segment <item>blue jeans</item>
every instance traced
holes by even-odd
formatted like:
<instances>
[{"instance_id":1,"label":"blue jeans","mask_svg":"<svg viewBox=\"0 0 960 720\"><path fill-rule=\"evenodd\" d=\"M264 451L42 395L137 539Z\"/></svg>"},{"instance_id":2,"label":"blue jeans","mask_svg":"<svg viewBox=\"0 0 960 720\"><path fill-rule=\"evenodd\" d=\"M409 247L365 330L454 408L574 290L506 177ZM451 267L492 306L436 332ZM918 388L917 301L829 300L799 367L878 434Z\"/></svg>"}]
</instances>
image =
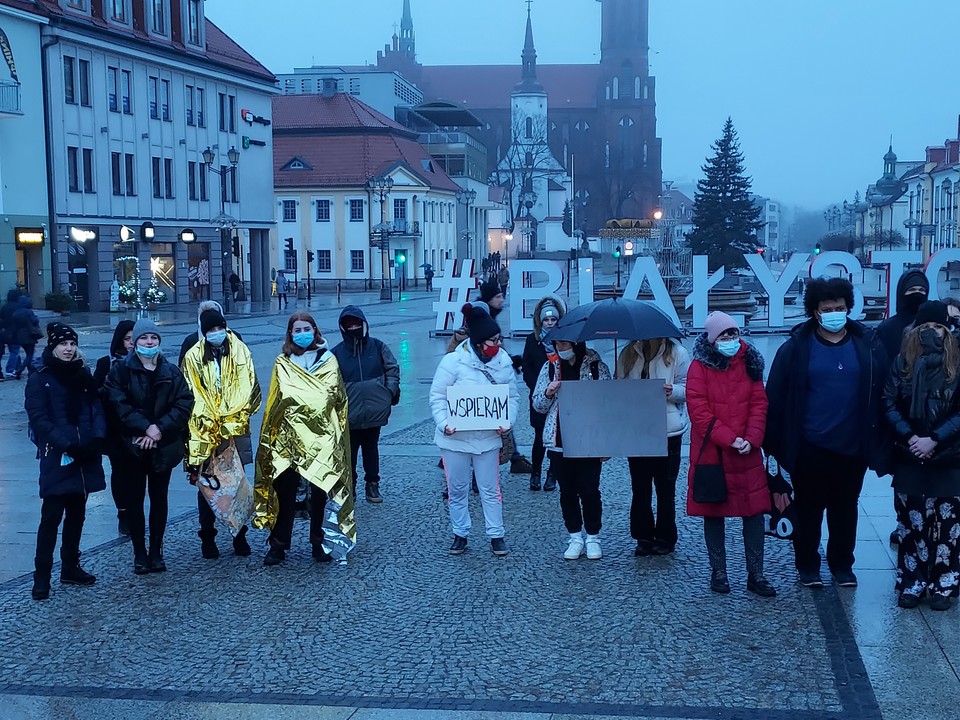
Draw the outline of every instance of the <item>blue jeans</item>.
<instances>
[{"instance_id":1,"label":"blue jeans","mask_svg":"<svg viewBox=\"0 0 960 720\"><path fill-rule=\"evenodd\" d=\"M25 359L21 360L19 353L21 346L15 345L10 347L11 355L7 363L6 374L21 374L25 369L29 373L33 372L35 344L22 346L25 353Z\"/></svg>"},{"instance_id":2,"label":"blue jeans","mask_svg":"<svg viewBox=\"0 0 960 720\"><path fill-rule=\"evenodd\" d=\"M7 375L12 375L19 371L20 367L20 346L15 344L8 344L7 348L10 354L7 362L5 371Z\"/></svg>"}]
</instances>

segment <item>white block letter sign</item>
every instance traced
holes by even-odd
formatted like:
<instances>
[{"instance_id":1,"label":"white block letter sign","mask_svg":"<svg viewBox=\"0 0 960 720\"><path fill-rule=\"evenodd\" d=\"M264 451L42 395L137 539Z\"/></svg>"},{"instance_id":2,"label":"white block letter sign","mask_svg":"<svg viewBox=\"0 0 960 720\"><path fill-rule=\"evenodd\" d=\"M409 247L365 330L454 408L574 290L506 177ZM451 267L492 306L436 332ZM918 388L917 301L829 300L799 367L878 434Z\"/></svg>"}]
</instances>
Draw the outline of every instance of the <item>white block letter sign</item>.
<instances>
[{"instance_id":1,"label":"white block letter sign","mask_svg":"<svg viewBox=\"0 0 960 720\"><path fill-rule=\"evenodd\" d=\"M509 413L509 387L505 385L475 384L463 384L449 387L447 391L447 399L450 416L447 425L457 431L484 430L494 430L511 427L512 423Z\"/></svg>"}]
</instances>

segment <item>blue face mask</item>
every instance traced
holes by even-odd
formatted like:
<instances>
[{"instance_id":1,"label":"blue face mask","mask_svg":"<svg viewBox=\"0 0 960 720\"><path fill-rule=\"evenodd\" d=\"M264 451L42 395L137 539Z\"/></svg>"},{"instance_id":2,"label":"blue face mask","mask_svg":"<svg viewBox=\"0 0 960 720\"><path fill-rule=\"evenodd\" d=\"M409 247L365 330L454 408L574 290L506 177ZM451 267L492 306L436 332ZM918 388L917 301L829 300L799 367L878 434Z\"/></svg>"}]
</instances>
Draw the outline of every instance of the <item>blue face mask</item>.
<instances>
[{"instance_id":1,"label":"blue face mask","mask_svg":"<svg viewBox=\"0 0 960 720\"><path fill-rule=\"evenodd\" d=\"M729 340L718 341L716 344L716 349L723 355L728 358L734 357L741 348L740 339L733 339Z\"/></svg>"},{"instance_id":2,"label":"blue face mask","mask_svg":"<svg viewBox=\"0 0 960 720\"><path fill-rule=\"evenodd\" d=\"M829 332L834 333L838 332L844 328L847 322L847 313L844 311L831 312L821 313L819 322L824 329Z\"/></svg>"},{"instance_id":3,"label":"blue face mask","mask_svg":"<svg viewBox=\"0 0 960 720\"><path fill-rule=\"evenodd\" d=\"M293 334L292 337L293 342L298 346L304 349L308 348L314 343L315 337L315 333L311 331L312 332L305 332Z\"/></svg>"},{"instance_id":4,"label":"blue face mask","mask_svg":"<svg viewBox=\"0 0 960 720\"><path fill-rule=\"evenodd\" d=\"M219 331L212 331L206 334L206 341L215 347L221 347L227 336L226 330L221 330Z\"/></svg>"},{"instance_id":5,"label":"blue face mask","mask_svg":"<svg viewBox=\"0 0 960 720\"><path fill-rule=\"evenodd\" d=\"M138 345L136 347L136 351L139 355L148 359L156 357L159 353L160 349L159 345L152 347L146 347Z\"/></svg>"}]
</instances>

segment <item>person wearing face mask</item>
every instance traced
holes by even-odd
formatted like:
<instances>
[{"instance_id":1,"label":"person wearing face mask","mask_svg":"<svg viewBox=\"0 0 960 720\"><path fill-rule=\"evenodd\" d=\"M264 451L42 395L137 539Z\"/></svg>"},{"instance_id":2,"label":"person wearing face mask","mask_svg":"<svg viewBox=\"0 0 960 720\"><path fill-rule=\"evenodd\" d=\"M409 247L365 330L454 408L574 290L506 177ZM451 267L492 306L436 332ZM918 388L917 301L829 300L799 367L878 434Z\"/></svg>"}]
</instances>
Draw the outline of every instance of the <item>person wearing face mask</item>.
<instances>
[{"instance_id":1,"label":"person wearing face mask","mask_svg":"<svg viewBox=\"0 0 960 720\"><path fill-rule=\"evenodd\" d=\"M533 407L533 392L542 369L547 362L556 360L556 351L552 343L546 339L549 332L555 327L564 314L561 304L556 298L549 296L540 300L533 310L533 332L527 336L522 356L522 374L529 391L530 402L530 423L535 432L535 438L531 458L533 468L530 477L530 491L537 491L541 489L542 467L546 452L543 441L543 434L546 415L537 412ZM556 489L557 480L551 462L543 487L544 492Z\"/></svg>"},{"instance_id":2,"label":"person wearing face mask","mask_svg":"<svg viewBox=\"0 0 960 720\"><path fill-rule=\"evenodd\" d=\"M471 525L468 502L471 473L475 474L483 509L486 531L494 556L506 556L508 551L504 538L502 499L499 483L499 458L503 435L510 431L511 427L502 427L497 430L458 430L451 426L451 416L446 393L450 387L461 385L471 386L495 384L508 386L508 418L515 418L518 410L518 394L515 374L510 356L501 348L501 330L491 316L480 308L472 307L464 313L470 336L455 350L444 356L437 369L429 393L429 403L436 426L435 442L441 450L447 480L450 518L454 537L449 551L450 555L461 555L466 551Z\"/></svg>"},{"instance_id":3,"label":"person wearing face mask","mask_svg":"<svg viewBox=\"0 0 960 720\"><path fill-rule=\"evenodd\" d=\"M717 593L730 593L730 587L727 575L725 541L725 518L740 517L743 524L743 538L748 575L747 590L762 597L775 597L776 590L764 575L764 514L770 510L770 496L760 447L764 437L767 411L767 399L763 384L764 361L759 352L741 339L738 324L724 312L713 312L707 318L704 331L696 340L686 382L686 394L691 424L690 468L688 480L687 515L704 517L704 533L711 571L710 589ZM722 466L728 498L722 502L697 502L694 498L694 483L698 465L718 465Z\"/></svg>"},{"instance_id":4,"label":"person wearing face mask","mask_svg":"<svg viewBox=\"0 0 960 720\"><path fill-rule=\"evenodd\" d=\"M210 300L200 302L198 306L197 317L197 331L186 336L182 342L178 357L178 367L183 366L183 361L188 351L197 344L203 336L200 326L200 316L204 313L210 310L216 310L220 315L226 317L220 302ZM242 341L244 337L236 330L231 328L230 332L238 339Z\"/></svg>"},{"instance_id":5,"label":"person wearing face mask","mask_svg":"<svg viewBox=\"0 0 960 720\"><path fill-rule=\"evenodd\" d=\"M204 470L214 455L224 451L232 438L242 463L246 465L252 462L249 418L259 410L261 403L261 391L249 349L227 326L226 320L217 309L208 309L199 316L202 339L187 352L181 364L181 370L195 399L188 428L186 467L190 484L197 485ZM198 505L202 558L217 559L220 554L215 539L217 533L216 516L206 497L198 489ZM233 539L234 554L241 557L249 556L252 551L246 538L247 526L243 525Z\"/></svg>"},{"instance_id":6,"label":"person wearing face mask","mask_svg":"<svg viewBox=\"0 0 960 720\"><path fill-rule=\"evenodd\" d=\"M107 429L96 383L85 365L78 347L78 334L62 322L47 325L47 345L42 354L37 372L31 374L25 390L24 406L36 441L40 463L39 488L42 501L41 520L38 528L32 596L35 601L49 598L53 556L61 520L63 524L61 550L61 584L89 586L97 579L80 566L80 544L85 517L85 508L88 494L106 489L101 455L106 437Z\"/></svg>"},{"instance_id":7,"label":"person wearing face mask","mask_svg":"<svg viewBox=\"0 0 960 720\"><path fill-rule=\"evenodd\" d=\"M124 462L127 458L127 454L121 445L119 425L116 418L109 412L109 405L104 404L108 429L106 452L110 460L111 471L110 484L112 495L118 514L118 531L120 535L129 536L129 531L125 506L126 489L124 484L127 474ZM105 400L104 384L111 368L115 365L124 362L133 346L132 335L134 324L133 320L120 320L115 329L110 348L110 354L98 359L93 377L103 399Z\"/></svg>"},{"instance_id":8,"label":"person wearing face mask","mask_svg":"<svg viewBox=\"0 0 960 720\"><path fill-rule=\"evenodd\" d=\"M880 398L886 373L882 344L860 324L847 317L854 301L853 286L844 278L820 278L807 282L803 304L809 320L795 327L774 358L767 384L769 407L764 449L790 474L795 494L796 524L794 535L795 564L801 584L813 588L823 588L819 547L824 512L828 523L827 563L836 583L842 587L855 587L858 581L853 571L859 497L868 465L883 475L890 463L881 440L883 428Z\"/></svg>"},{"instance_id":9,"label":"person wearing face mask","mask_svg":"<svg viewBox=\"0 0 960 720\"><path fill-rule=\"evenodd\" d=\"M155 323L148 318L139 318L132 329L133 350L122 363L118 363L111 368L104 386L109 412L115 417L120 435L119 441L127 454L125 461L128 471L126 507L129 529L134 552L134 573L139 575L167 570L163 552L163 541L167 519L169 482L173 468L183 460L185 436L194 401L193 395L178 367L165 359L161 351L161 335ZM148 491L150 499L150 537L149 553L146 544L146 522L143 502Z\"/></svg>"},{"instance_id":10,"label":"person wearing face mask","mask_svg":"<svg viewBox=\"0 0 960 720\"><path fill-rule=\"evenodd\" d=\"M354 496L356 492L358 454L362 452L365 484L365 495L367 502L378 504L383 502L380 492L379 442L381 429L388 423L393 406L400 402L400 368L394 355L381 340L369 336L369 326L362 310L353 304L344 308L340 316L339 325L343 341L331 350L339 362L341 374L347 389L349 413L352 475Z\"/></svg>"},{"instance_id":11,"label":"person wearing face mask","mask_svg":"<svg viewBox=\"0 0 960 720\"><path fill-rule=\"evenodd\" d=\"M561 391L561 382L605 380L611 379L611 373L598 354L584 344L555 340L556 358L546 363L541 370L533 394L533 409L546 416L543 433L544 443L558 478L561 511L565 527L569 534L568 545L563 555L564 559L578 560L585 551L588 559L595 560L603 558L599 536L602 526L602 504L600 486L603 461L599 458L572 458L563 456L562 432L576 432L576 428L561 428L558 396Z\"/></svg>"},{"instance_id":12,"label":"person wearing face mask","mask_svg":"<svg viewBox=\"0 0 960 720\"><path fill-rule=\"evenodd\" d=\"M253 526L270 529L269 549L263 561L266 567L283 563L291 546L298 490L302 484L310 484L310 541L314 560L325 564L335 558L344 559L356 541L347 394L338 363L312 316L298 311L289 318L281 355L275 361L265 409L256 461ZM335 503L337 529L326 533L324 525L328 502Z\"/></svg>"},{"instance_id":13,"label":"person wearing face mask","mask_svg":"<svg viewBox=\"0 0 960 720\"><path fill-rule=\"evenodd\" d=\"M900 522L908 529L899 546L896 587L899 607L915 608L923 597L929 593L931 610L946 611L960 592L960 437L960 348L949 327L948 307L942 302L928 302L921 305L888 377L884 392L886 418L896 437L893 467L893 485L901 508Z\"/></svg>"},{"instance_id":14,"label":"person wearing face mask","mask_svg":"<svg viewBox=\"0 0 960 720\"><path fill-rule=\"evenodd\" d=\"M677 533L675 503L676 483L679 472L682 438L690 424L686 409L686 378L690 363L690 356L679 342L668 337L634 342L626 346L619 356L617 364L617 377L621 379L663 379L665 384L667 421L668 455L664 458L638 457L628 458L632 488L630 519L631 536L637 541L635 556L666 555L674 551L677 541ZM654 487L657 495L657 512L655 521L652 505Z\"/></svg>"}]
</instances>

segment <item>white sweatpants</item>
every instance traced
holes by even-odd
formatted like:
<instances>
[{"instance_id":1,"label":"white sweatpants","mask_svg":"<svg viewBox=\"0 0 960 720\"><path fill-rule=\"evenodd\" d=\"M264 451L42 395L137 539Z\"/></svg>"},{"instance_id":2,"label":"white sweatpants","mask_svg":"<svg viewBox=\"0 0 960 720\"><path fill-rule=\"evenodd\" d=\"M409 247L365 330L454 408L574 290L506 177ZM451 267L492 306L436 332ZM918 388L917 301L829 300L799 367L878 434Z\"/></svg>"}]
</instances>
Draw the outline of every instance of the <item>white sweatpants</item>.
<instances>
[{"instance_id":1,"label":"white sweatpants","mask_svg":"<svg viewBox=\"0 0 960 720\"><path fill-rule=\"evenodd\" d=\"M469 497L471 482L471 475L475 474L483 510L487 536L491 538L504 538L502 498L499 482L499 448L480 454L474 454L443 450L442 455L448 489L450 517L453 533L461 537L469 537L471 522L469 511Z\"/></svg>"}]
</instances>

